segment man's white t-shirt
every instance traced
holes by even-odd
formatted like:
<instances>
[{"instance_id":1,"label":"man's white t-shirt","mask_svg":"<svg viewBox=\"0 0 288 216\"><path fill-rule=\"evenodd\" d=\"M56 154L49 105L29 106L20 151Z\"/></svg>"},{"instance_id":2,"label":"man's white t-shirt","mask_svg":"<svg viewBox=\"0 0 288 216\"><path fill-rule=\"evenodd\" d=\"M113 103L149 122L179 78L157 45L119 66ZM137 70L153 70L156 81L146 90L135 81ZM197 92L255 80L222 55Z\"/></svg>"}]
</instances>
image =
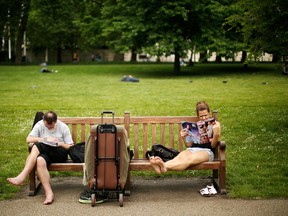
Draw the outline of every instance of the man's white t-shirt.
<instances>
[{"instance_id":1,"label":"man's white t-shirt","mask_svg":"<svg viewBox=\"0 0 288 216\"><path fill-rule=\"evenodd\" d=\"M64 123L59 120L57 120L55 130L49 130L45 125L43 120L40 120L40 121L36 123L32 130L29 134L29 136L45 138L54 137L54 138L58 138L58 142L63 142L66 144L73 144L73 141L70 132L69 127Z\"/></svg>"}]
</instances>

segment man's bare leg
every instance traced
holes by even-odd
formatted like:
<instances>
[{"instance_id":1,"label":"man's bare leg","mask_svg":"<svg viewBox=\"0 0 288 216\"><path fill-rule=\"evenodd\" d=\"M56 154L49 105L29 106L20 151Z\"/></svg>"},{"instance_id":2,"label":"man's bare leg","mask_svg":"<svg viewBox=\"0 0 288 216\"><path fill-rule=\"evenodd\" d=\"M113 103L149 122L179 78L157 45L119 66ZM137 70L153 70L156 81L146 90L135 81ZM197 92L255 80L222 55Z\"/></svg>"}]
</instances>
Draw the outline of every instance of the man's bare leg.
<instances>
[{"instance_id":1,"label":"man's bare leg","mask_svg":"<svg viewBox=\"0 0 288 216\"><path fill-rule=\"evenodd\" d=\"M51 204L52 203L54 199L54 195L52 190L51 187L50 182L50 178L49 171L48 171L46 162L44 158L42 157L38 157L37 160L37 172L39 179L42 184L43 188L44 189L46 198L45 199L43 203L45 205Z\"/></svg>"},{"instance_id":2,"label":"man's bare leg","mask_svg":"<svg viewBox=\"0 0 288 216\"><path fill-rule=\"evenodd\" d=\"M32 170L34 167L36 163L36 160L39 154L39 151L37 147L35 146L33 146L31 151L28 157L27 158L25 165L23 169L19 175L15 177L11 178L7 178L7 181L11 184L18 186L24 185L23 184L26 178Z\"/></svg>"}]
</instances>

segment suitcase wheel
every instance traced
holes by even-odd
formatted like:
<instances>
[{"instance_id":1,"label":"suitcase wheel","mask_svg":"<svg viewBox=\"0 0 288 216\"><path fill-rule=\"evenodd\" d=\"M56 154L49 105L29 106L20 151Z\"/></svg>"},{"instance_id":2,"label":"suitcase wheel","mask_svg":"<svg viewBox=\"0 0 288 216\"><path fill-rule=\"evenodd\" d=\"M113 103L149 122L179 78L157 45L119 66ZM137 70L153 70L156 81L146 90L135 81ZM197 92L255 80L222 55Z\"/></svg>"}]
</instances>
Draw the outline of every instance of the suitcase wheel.
<instances>
[{"instance_id":1,"label":"suitcase wheel","mask_svg":"<svg viewBox=\"0 0 288 216\"><path fill-rule=\"evenodd\" d=\"M124 198L123 193L120 193L119 195L119 199L120 207L123 207Z\"/></svg>"},{"instance_id":2,"label":"suitcase wheel","mask_svg":"<svg viewBox=\"0 0 288 216\"><path fill-rule=\"evenodd\" d=\"M95 194L92 193L91 196L91 206L94 207L96 203L96 199Z\"/></svg>"}]
</instances>

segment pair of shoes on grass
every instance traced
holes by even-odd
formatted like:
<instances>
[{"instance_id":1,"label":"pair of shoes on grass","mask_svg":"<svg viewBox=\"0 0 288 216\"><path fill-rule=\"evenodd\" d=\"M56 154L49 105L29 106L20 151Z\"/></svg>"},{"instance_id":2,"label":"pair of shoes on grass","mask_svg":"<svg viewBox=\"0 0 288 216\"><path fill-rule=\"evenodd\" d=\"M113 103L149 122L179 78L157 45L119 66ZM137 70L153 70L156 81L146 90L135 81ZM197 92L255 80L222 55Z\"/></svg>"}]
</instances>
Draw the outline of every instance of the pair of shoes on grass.
<instances>
[{"instance_id":1,"label":"pair of shoes on grass","mask_svg":"<svg viewBox=\"0 0 288 216\"><path fill-rule=\"evenodd\" d=\"M91 204L91 190L86 190L80 194L79 202L83 204ZM96 204L98 204L102 203L108 200L108 193L96 193L96 199L97 197Z\"/></svg>"},{"instance_id":2,"label":"pair of shoes on grass","mask_svg":"<svg viewBox=\"0 0 288 216\"><path fill-rule=\"evenodd\" d=\"M217 192L213 185L207 185L206 187L201 189L200 191L199 189L199 193L203 196L208 197L210 197L217 194Z\"/></svg>"}]
</instances>

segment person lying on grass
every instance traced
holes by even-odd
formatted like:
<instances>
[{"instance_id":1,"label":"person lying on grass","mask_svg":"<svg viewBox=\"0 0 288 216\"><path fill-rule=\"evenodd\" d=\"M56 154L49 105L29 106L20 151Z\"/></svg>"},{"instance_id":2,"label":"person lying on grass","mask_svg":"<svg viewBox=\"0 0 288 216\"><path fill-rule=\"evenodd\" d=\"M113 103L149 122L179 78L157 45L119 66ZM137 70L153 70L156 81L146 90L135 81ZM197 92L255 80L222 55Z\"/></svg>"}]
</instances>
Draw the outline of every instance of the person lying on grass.
<instances>
[{"instance_id":1,"label":"person lying on grass","mask_svg":"<svg viewBox=\"0 0 288 216\"><path fill-rule=\"evenodd\" d=\"M211 141L203 144L195 143L190 139L189 140L188 131L184 129L180 132L180 134L186 145L187 149L179 153L174 159L164 162L160 157L156 156L149 157L150 163L153 168L157 174L161 174L167 172L168 170L179 171L184 170L190 166L214 160L214 150L217 146L218 141L220 140L220 136L221 130L219 122L215 121L215 123L213 126L213 137ZM204 101L201 101L196 104L196 111L197 115L200 120L204 121L210 118L210 109L208 104Z\"/></svg>"},{"instance_id":2,"label":"person lying on grass","mask_svg":"<svg viewBox=\"0 0 288 216\"><path fill-rule=\"evenodd\" d=\"M44 119L36 123L32 130L29 134L26 139L27 143L34 143L34 144L28 157L27 158L26 163L23 169L17 177L11 178L7 178L8 182L13 185L19 186L23 185L26 178L35 166L36 166L38 176L42 185L44 189L46 198L43 203L45 205L53 203L54 197L53 192L51 188L50 181L50 176L47 167L50 164L54 162L64 162L67 160L68 156L67 150L73 143L72 137L69 129L67 125L61 121L57 120L57 115L54 111L50 111L44 114ZM50 146L54 144L56 146Z\"/></svg>"}]
</instances>

